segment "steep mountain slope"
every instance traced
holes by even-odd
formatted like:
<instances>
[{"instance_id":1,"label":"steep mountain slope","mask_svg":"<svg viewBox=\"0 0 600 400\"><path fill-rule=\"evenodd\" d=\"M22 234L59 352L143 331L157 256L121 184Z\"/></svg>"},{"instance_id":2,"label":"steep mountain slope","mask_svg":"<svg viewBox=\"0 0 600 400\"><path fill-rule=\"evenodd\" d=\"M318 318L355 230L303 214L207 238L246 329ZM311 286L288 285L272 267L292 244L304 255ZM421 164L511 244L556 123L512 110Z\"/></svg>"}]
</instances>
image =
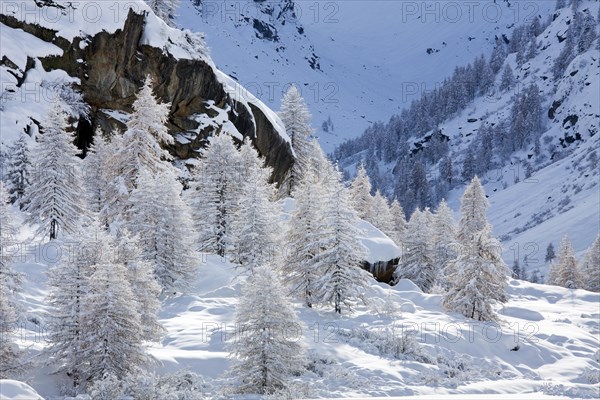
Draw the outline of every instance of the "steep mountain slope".
<instances>
[{"instance_id":1,"label":"steep mountain slope","mask_svg":"<svg viewBox=\"0 0 600 400\"><path fill-rule=\"evenodd\" d=\"M251 137L274 170L274 180L280 181L291 164L293 154L280 119L256 98L235 96L243 90L233 81L216 69L207 51L201 34L171 28L153 14L142 0L125 4L88 2L75 3L57 0L42 2L1 2L0 25L2 32L0 76L2 80L2 143L7 145L23 131L34 137L51 104L58 99L71 114L80 147L84 148L90 143L95 128L102 127L107 135L115 128L123 128L135 94L148 74L153 78L156 92L162 101L172 103L168 125L171 133L176 136L176 142L171 151L182 159L195 157L207 136L218 131L224 131L238 138Z\"/></svg>"},{"instance_id":2,"label":"steep mountain slope","mask_svg":"<svg viewBox=\"0 0 600 400\"><path fill-rule=\"evenodd\" d=\"M286 0L273 1L215 2L196 0L182 0L176 21L179 26L204 32L218 67L234 78L273 109L279 109L282 94L292 82L301 88L313 114L321 144L328 153L345 139L359 135L369 124L379 120L387 120L392 113L399 111L424 92L432 90L459 65L465 64L481 53L490 55L496 38L509 37L516 26L530 22L537 15L544 21L553 12L555 2L542 0L523 2L496 1L482 3L381 1L305 2ZM330 117L332 123L325 132L321 124Z\"/></svg>"},{"instance_id":3,"label":"steep mountain slope","mask_svg":"<svg viewBox=\"0 0 600 400\"><path fill-rule=\"evenodd\" d=\"M545 248L551 241L556 246L562 235L567 232L573 239L576 250L580 256L591 244L600 229L598 151L600 144L600 55L598 51L598 30L596 24L596 38L591 47L574 58L559 76L554 77L554 66L568 42L569 28L574 25L573 8L567 7L556 11L551 23L537 36L535 56L524 62L518 62L516 53L508 55L490 90L484 95L476 97L461 111L438 124L436 130L442 134L448 145L448 159L453 160L455 188L448 193L438 189L441 180L439 159L427 162L426 173L430 186L435 193L433 204L445 196L454 210L458 210L460 196L464 189L461 175L465 168L467 153L472 152L477 156L484 151L482 144L484 132L493 129L493 142L511 140L513 122L522 110L514 104L534 86L541 101L539 138L503 156L503 149L495 145L486 157L492 167L481 174L491 203L489 218L504 245L504 259L510 265L516 258L521 264L527 255L528 271L539 268L543 276L548 266L544 262ZM410 174L414 159L425 149L430 148L433 131L408 134L407 142L413 156L409 160L387 163L375 160L381 175L382 188L392 197L397 181ZM357 148L357 153L342 160L342 165L352 174L357 160L370 157L364 148ZM597 16L599 4L593 1L580 1L578 10L581 15ZM514 81L510 89L501 90L503 70L508 66L514 71ZM529 138L532 132L526 132Z\"/></svg>"}]
</instances>

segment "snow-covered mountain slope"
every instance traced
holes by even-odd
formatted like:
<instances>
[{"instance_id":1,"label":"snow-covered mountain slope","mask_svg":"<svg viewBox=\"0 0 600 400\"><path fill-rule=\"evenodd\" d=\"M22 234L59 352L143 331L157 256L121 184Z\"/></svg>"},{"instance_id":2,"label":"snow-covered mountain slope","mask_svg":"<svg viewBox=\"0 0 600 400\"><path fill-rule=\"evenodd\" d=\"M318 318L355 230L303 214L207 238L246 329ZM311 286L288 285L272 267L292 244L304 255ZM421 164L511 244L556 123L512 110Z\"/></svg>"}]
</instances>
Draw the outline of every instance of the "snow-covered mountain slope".
<instances>
[{"instance_id":1,"label":"snow-covered mountain slope","mask_svg":"<svg viewBox=\"0 0 600 400\"><path fill-rule=\"evenodd\" d=\"M545 398L544 394L594 399L597 395L599 358L598 347L598 294L513 280L509 283L509 300L500 311L500 325L477 323L454 314L447 314L440 305L441 296L421 293L410 281L402 281L394 288L372 282L368 306L359 306L354 313L340 317L326 309L309 309L296 305L303 324L293 332L309 349L311 368L302 378L302 394L307 398L406 396L426 395L442 398L450 394L472 398L512 399L512 394L528 394L530 399ZM227 342L235 339L234 313L244 279L233 265L216 256L206 256L202 270L189 295L163 301L160 318L168 332L161 344L151 346L151 353L162 363L154 369L160 374L186 369L204 376L204 394L216 394L226 380L223 376L229 365ZM27 274L21 299L27 310L28 322L23 325L21 346L33 357L45 347L46 276L47 266L59 260L56 243L39 247L17 265L17 269ZM31 370L24 379L47 400L57 398L62 378L58 375L47 376L50 369L40 366ZM404 336L404 350L395 347Z\"/></svg>"},{"instance_id":2,"label":"snow-covered mountain slope","mask_svg":"<svg viewBox=\"0 0 600 400\"><path fill-rule=\"evenodd\" d=\"M204 32L216 64L274 110L279 108L282 94L293 82L301 88L312 112L321 144L328 153L345 139L357 136L370 124L379 120L387 120L392 113L398 112L423 93L436 87L459 65L465 65L481 53L490 55L496 38L509 38L514 27L530 22L537 15L544 21L554 11L554 2L545 0L527 1L461 2L353 1L331 2L310 2L283 0L268 2L255 1L221 2L182 0L176 21L179 26ZM330 117L334 128L325 133L320 125Z\"/></svg>"},{"instance_id":3,"label":"snow-covered mountain slope","mask_svg":"<svg viewBox=\"0 0 600 400\"><path fill-rule=\"evenodd\" d=\"M167 127L177 139L171 151L182 159L194 157L208 135L222 130L236 137L250 136L274 170L275 180L280 181L291 163L293 154L281 120L257 98L239 95L244 89L216 68L209 55L200 33L172 28L156 16L142 0L120 3L85 1L77 3L59 0L40 2L27 0L20 2L1 2L0 17L1 40L0 47L1 120L2 144L7 145L23 131L34 137L53 103L59 100L71 115L79 146L83 148L89 144L96 128L101 126L107 134L116 128L122 129L130 111L132 99L147 75L153 77L156 93L162 101L172 103Z\"/></svg>"},{"instance_id":4,"label":"snow-covered mountain slope","mask_svg":"<svg viewBox=\"0 0 600 400\"><path fill-rule=\"evenodd\" d=\"M552 67L566 45L565 34L574 22L572 6L557 10L551 23L536 37L537 55L519 66L515 53L508 55L503 67L510 66L514 72L515 83L510 90L500 90L503 69L497 74L493 89L483 96L475 97L462 112L438 124L441 133L448 138L449 154L454 166L456 180L460 179L463 163L469 148L480 149L481 127L494 127L503 122L506 129L495 134L508 137L515 100L534 84L538 86L542 112L540 146L537 150L534 142L502 159L501 149L495 148L490 156L496 165L481 176L490 200L489 218L495 233L504 243L504 260L510 265L515 260L522 262L527 255L528 271L539 268L542 275L546 275L548 266L544 260L547 245L552 242L556 247L563 234L567 233L573 240L576 252L580 257L587 250L600 230L600 198L598 161L600 141L600 56L597 37L589 49L575 57L561 76L555 79ZM397 164L395 159L392 163L379 162L379 169L391 195L399 174L410 174L411 165ZM450 193L442 194L457 213L464 185L460 183ZM580 1L578 11L597 17L600 4L596 1ZM427 147L427 139L434 132L430 131L409 138L412 148ZM432 187L440 178L437 160L427 165L427 177ZM340 163L352 174L359 157L350 157ZM527 164L531 167L532 176L528 177Z\"/></svg>"},{"instance_id":5,"label":"snow-covered mountain slope","mask_svg":"<svg viewBox=\"0 0 600 400\"><path fill-rule=\"evenodd\" d=\"M541 138L541 154L536 154L533 147L513 154L510 163L487 172L484 178L491 205L488 217L505 246L504 259L510 263L516 258L522 261L527 254L530 268L539 268L544 274L548 268L544 261L545 249L551 241L556 246L563 234L570 234L579 257L589 247L600 230L600 197L598 164L592 156L600 147L600 55L595 44L589 51L575 58L558 81L552 79L552 66L562 48L557 36L566 31L572 19L571 9L562 9L555 21L538 37L540 53L521 67L517 67L514 53L506 61L515 69L518 84L513 91L478 100L457 118L440 126L443 132L450 135L451 150L458 165L464 155L466 147L477 139L478 129L481 123L494 124L508 117L513 103L512 96L534 83L539 86L544 110L550 110L544 117L545 132ZM535 164L533 175L526 179L525 163L533 157ZM456 211L462 189L458 188L449 196ZM599 3L587 2L593 16L597 14Z\"/></svg>"}]
</instances>

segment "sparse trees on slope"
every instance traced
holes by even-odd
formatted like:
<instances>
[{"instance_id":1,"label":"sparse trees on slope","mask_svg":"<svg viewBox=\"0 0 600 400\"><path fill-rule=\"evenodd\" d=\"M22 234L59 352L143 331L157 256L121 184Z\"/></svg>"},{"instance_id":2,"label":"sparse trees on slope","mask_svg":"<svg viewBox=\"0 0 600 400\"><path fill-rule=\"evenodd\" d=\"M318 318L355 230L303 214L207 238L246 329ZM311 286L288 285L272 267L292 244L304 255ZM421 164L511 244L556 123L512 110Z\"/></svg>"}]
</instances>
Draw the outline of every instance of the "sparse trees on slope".
<instances>
[{"instance_id":1,"label":"sparse trees on slope","mask_svg":"<svg viewBox=\"0 0 600 400\"><path fill-rule=\"evenodd\" d=\"M600 293L600 233L588 251L581 265L581 274L584 280L584 289Z\"/></svg>"},{"instance_id":2,"label":"sparse trees on slope","mask_svg":"<svg viewBox=\"0 0 600 400\"><path fill-rule=\"evenodd\" d=\"M138 186L131 194L130 200L131 204L127 227L134 235L138 235L141 239L142 255L145 260L153 264L155 275L164 292L169 293L187 290L194 279L199 264L198 257L194 249L194 243L195 233L191 223L191 213L186 203L182 200L181 195L182 188L173 171L165 170L152 177L149 172L142 171L138 179Z\"/></svg>"},{"instance_id":3,"label":"sparse trees on slope","mask_svg":"<svg viewBox=\"0 0 600 400\"><path fill-rule=\"evenodd\" d=\"M66 116L58 103L47 116L44 132L40 137L34 160L34 165L36 173L32 175L31 182L27 192L27 205L26 209L29 213L28 222L34 224L39 224L37 235L49 235L50 240L56 239L62 229L66 235L73 234L77 231L79 221L85 212L81 196L83 189L80 173L80 160L76 155L80 152L73 143L73 136L66 132L67 125Z\"/></svg>"},{"instance_id":4,"label":"sparse trees on slope","mask_svg":"<svg viewBox=\"0 0 600 400\"><path fill-rule=\"evenodd\" d=\"M239 169L240 157L232 139L229 135L222 134L210 138L209 144L204 151L203 156L197 169L189 196L195 223L199 234L200 250L224 256L231 248L233 237L232 226L237 209L239 192L241 186Z\"/></svg>"},{"instance_id":5,"label":"sparse trees on slope","mask_svg":"<svg viewBox=\"0 0 600 400\"><path fill-rule=\"evenodd\" d=\"M499 89L503 92L510 89L514 84L514 74L512 69L509 64L507 64L504 69L502 73Z\"/></svg>"},{"instance_id":6,"label":"sparse trees on slope","mask_svg":"<svg viewBox=\"0 0 600 400\"><path fill-rule=\"evenodd\" d=\"M25 196L29 185L32 166L31 163L28 144L28 136L22 132L18 140L10 147L9 156L7 164L7 173L8 191L11 203L17 203L22 210L26 204L26 200Z\"/></svg>"},{"instance_id":7,"label":"sparse trees on slope","mask_svg":"<svg viewBox=\"0 0 600 400\"><path fill-rule=\"evenodd\" d=\"M577 262L572 245L568 235L565 235L561 241L558 252L558 259L551 268L551 284L571 289L583 288L583 279L579 270L578 271Z\"/></svg>"},{"instance_id":8,"label":"sparse trees on slope","mask_svg":"<svg viewBox=\"0 0 600 400\"><path fill-rule=\"evenodd\" d=\"M272 169L263 167L264 162L253 147L250 141L246 140L240 151L241 164L243 168L241 172L241 188L238 199L238 206L234 216L232 241L236 261L246 269L252 271L256 266L265 264L273 261L279 239L278 225L279 211L277 205L270 201L274 194L274 187L268 182Z\"/></svg>"},{"instance_id":9,"label":"sparse trees on slope","mask_svg":"<svg viewBox=\"0 0 600 400\"><path fill-rule=\"evenodd\" d=\"M372 218L373 212L373 198L371 195L371 184L363 163L361 163L358 169L357 174L350 187L351 205L357 213L358 217L369 222Z\"/></svg>"},{"instance_id":10,"label":"sparse trees on slope","mask_svg":"<svg viewBox=\"0 0 600 400\"><path fill-rule=\"evenodd\" d=\"M410 218L404 241L404 251L401 262L396 270L394 275L396 279L409 279L424 292L429 292L436 280L438 271L434 262L434 253L431 246L432 242L433 230L425 214L417 209Z\"/></svg>"},{"instance_id":11,"label":"sparse trees on slope","mask_svg":"<svg viewBox=\"0 0 600 400\"><path fill-rule=\"evenodd\" d=\"M311 124L311 116L305 101L302 97L296 86L291 86L284 96L282 102L282 106L279 115L286 128L286 131L291 140L291 144L295 154L295 160L286 179L285 186L289 194L293 194L295 188L301 181L308 165L311 151L309 138L313 131Z\"/></svg>"},{"instance_id":12,"label":"sparse trees on slope","mask_svg":"<svg viewBox=\"0 0 600 400\"><path fill-rule=\"evenodd\" d=\"M230 345L230 352L234 362L229 373L235 378L235 390L239 393L264 394L273 394L289 387L294 377L304 369L305 356L302 344L285 334L301 328L299 318L282 291L282 285L277 275L267 266L256 267L243 289L242 296L236 310L236 323L239 333Z\"/></svg>"},{"instance_id":13,"label":"sparse trees on slope","mask_svg":"<svg viewBox=\"0 0 600 400\"><path fill-rule=\"evenodd\" d=\"M364 247L357 238L359 234L356 225L357 221L356 212L352 209L347 191L342 185L340 172L335 171L335 180L330 182L326 195L324 213L324 222L327 227L323 233L321 245L322 247L317 268L321 271L321 275L315 285L319 290L315 297L321 302L333 304L335 312L341 314L343 305L351 309L358 299L364 301L364 295L369 284L370 275L361 268L361 263L364 259Z\"/></svg>"},{"instance_id":14,"label":"sparse trees on slope","mask_svg":"<svg viewBox=\"0 0 600 400\"><path fill-rule=\"evenodd\" d=\"M465 192L461 200L461 218L459 226L458 241L460 245L460 253L456 260L452 261L450 267L452 272L449 276L450 287L443 299L443 303L448 309L462 313L466 317L487 322L496 318L492 308L493 303L506 301L507 278L510 271L501 258L501 244L491 236L491 225L487 222L486 213L488 205L483 188L476 176Z\"/></svg>"}]
</instances>

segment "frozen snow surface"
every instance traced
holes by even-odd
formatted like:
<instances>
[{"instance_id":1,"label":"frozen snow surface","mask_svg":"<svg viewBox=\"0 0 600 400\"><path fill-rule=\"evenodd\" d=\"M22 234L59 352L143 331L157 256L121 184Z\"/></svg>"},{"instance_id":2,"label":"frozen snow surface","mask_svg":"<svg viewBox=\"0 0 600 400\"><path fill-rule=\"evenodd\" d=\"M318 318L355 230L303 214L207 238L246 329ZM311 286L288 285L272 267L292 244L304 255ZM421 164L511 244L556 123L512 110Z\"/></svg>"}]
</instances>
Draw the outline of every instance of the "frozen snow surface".
<instances>
[{"instance_id":1,"label":"frozen snow surface","mask_svg":"<svg viewBox=\"0 0 600 400\"><path fill-rule=\"evenodd\" d=\"M356 398L416 396L430 396L425 398L502 399L597 398L599 375L600 294L512 280L509 287L509 301L499 310L500 320L497 324L476 323L453 313L446 313L440 305L441 295L423 293L409 281L402 281L393 288L373 281L367 303L339 317L329 308L306 309L298 301L296 307L303 323L296 335L309 348L310 370L301 378L306 398ZM185 369L204 375L207 385L207 395L214 394L229 364L227 342L235 338L234 312L244 279L232 264L216 256L204 255L202 270L189 295L163 301L160 319L168 332L162 343L151 345L150 352L163 364L155 369L160 374ZM48 265L60 261L61 254L54 245L29 246L26 258L16 268L27 275L21 300L28 311L19 344L34 358L45 347L46 275ZM48 375L49 369L40 364L22 379L47 399L59 398L59 388L65 377L58 375ZM400 340L406 334L406 352L396 352L392 339Z\"/></svg>"},{"instance_id":2,"label":"frozen snow surface","mask_svg":"<svg viewBox=\"0 0 600 400\"><path fill-rule=\"evenodd\" d=\"M35 390L25 383L13 380L0 380L0 399L5 400L44 400Z\"/></svg>"}]
</instances>

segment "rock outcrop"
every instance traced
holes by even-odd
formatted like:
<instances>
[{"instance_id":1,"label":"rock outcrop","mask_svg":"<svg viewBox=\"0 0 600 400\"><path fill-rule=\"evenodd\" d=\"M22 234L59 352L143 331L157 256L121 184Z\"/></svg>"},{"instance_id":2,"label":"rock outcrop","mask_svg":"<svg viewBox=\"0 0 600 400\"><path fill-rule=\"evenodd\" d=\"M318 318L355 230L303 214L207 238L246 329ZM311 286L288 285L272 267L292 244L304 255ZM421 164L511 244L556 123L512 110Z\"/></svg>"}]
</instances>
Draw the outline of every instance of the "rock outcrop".
<instances>
[{"instance_id":1,"label":"rock outcrop","mask_svg":"<svg viewBox=\"0 0 600 400\"><path fill-rule=\"evenodd\" d=\"M80 120L77 130L79 144L83 146L91 141L95 128L99 126L107 133L116 128L123 129L123 123L115 118L113 111L130 112L133 101L146 76L150 74L155 84L155 93L162 101L171 103L171 111L168 123L169 131L174 135L183 133L188 140L178 141L169 150L177 157L185 159L197 156L207 137L220 130L219 125L201 126L194 117L203 114L212 117L216 116L215 108L226 111L228 119L244 137L250 137L273 170L273 181L281 182L293 162L293 155L289 143L277 132L272 121L257 107L236 101L227 91L217 76L214 67L205 60L197 59L179 59L162 49L143 44L141 40L144 33L146 15L129 11L124 27L112 33L103 31L91 37L76 37L71 41L62 38L50 29L21 21L7 15L0 15L0 21L11 28L19 28L62 49L63 55L46 57L39 59L46 71L61 69L80 80L80 88L85 101L90 105L90 114Z\"/></svg>"}]
</instances>

